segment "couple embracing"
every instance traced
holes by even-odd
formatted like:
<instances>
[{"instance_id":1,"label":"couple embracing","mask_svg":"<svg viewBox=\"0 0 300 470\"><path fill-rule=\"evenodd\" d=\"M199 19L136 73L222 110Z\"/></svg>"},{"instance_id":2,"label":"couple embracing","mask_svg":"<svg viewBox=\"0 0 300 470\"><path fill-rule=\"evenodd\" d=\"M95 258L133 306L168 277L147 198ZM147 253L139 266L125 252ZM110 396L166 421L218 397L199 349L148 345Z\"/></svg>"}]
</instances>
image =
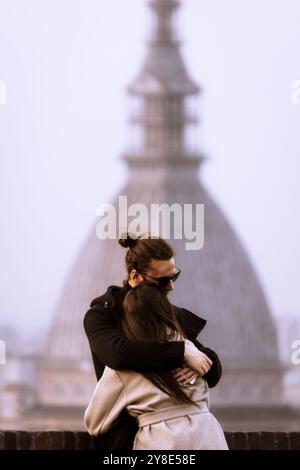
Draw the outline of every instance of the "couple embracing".
<instances>
[{"instance_id":1,"label":"couple embracing","mask_svg":"<svg viewBox=\"0 0 300 470\"><path fill-rule=\"evenodd\" d=\"M180 273L175 264L173 248L162 238L153 238L149 235L132 239L128 233L126 238L119 239L119 243L127 250L125 259L128 277L121 286L110 286L103 295L93 300L84 318L84 328L89 341L95 370L98 382L84 414L84 422L89 434L99 437L100 448L104 450L169 450L227 450L228 446L221 426L210 410L209 388L216 386L222 374L221 364L216 353L199 342L197 338L207 321L185 309L171 304L167 296L174 288L174 284Z\"/></svg>"}]
</instances>

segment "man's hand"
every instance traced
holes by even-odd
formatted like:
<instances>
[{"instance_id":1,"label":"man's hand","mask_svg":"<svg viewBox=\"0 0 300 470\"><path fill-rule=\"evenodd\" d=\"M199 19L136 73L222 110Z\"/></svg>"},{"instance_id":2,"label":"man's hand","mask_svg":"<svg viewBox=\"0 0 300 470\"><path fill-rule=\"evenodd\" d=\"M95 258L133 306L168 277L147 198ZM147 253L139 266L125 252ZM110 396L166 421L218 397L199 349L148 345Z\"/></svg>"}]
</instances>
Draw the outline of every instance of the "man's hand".
<instances>
[{"instance_id":1,"label":"man's hand","mask_svg":"<svg viewBox=\"0 0 300 470\"><path fill-rule=\"evenodd\" d=\"M197 349L195 345L190 341L186 339L185 342L185 346L184 359L185 365L191 369L193 369L196 373L202 377L204 375L209 371L213 363L211 359L205 354Z\"/></svg>"}]
</instances>

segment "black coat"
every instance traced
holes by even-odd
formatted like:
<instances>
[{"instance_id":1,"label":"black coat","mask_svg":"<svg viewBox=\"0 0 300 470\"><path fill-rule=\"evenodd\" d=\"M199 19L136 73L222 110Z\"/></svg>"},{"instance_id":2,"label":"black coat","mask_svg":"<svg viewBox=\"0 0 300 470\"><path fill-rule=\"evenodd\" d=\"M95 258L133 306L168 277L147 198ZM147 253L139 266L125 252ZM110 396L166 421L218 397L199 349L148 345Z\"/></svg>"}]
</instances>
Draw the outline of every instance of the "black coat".
<instances>
[{"instance_id":1,"label":"black coat","mask_svg":"<svg viewBox=\"0 0 300 470\"><path fill-rule=\"evenodd\" d=\"M122 304L125 294L132 288L127 281L123 286L110 286L102 296L96 298L91 302L90 307L84 318L84 328L89 341L97 380L101 378L105 365L113 369L119 370L126 369L137 371L149 371L172 370L182 366L184 359L184 341L160 342L153 342L135 341L127 338L120 330L119 323L122 313ZM206 321L184 308L174 306L179 323L186 335L200 351L204 352L213 362L212 366L204 377L210 387L214 387L219 381L222 373L222 368L219 358L215 352L199 343L196 338L205 325ZM124 410L108 432L98 438L98 448L106 450L120 449L127 450L132 449L135 435L138 430L137 421Z\"/></svg>"}]
</instances>

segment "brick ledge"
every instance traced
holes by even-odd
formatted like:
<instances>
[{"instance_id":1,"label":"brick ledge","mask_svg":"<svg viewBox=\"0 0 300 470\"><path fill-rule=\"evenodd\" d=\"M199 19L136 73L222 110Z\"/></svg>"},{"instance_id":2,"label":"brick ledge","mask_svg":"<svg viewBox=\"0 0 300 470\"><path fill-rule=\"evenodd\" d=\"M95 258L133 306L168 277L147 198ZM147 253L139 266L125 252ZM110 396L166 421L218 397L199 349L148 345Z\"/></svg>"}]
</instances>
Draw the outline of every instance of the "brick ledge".
<instances>
[{"instance_id":1,"label":"brick ledge","mask_svg":"<svg viewBox=\"0 0 300 470\"><path fill-rule=\"evenodd\" d=\"M0 450L87 450L100 449L99 444L99 438L90 437L88 433L80 431L6 431L0 431ZM255 431L253 432L225 432L226 439L231 450L300 450L300 432L263 432Z\"/></svg>"}]
</instances>

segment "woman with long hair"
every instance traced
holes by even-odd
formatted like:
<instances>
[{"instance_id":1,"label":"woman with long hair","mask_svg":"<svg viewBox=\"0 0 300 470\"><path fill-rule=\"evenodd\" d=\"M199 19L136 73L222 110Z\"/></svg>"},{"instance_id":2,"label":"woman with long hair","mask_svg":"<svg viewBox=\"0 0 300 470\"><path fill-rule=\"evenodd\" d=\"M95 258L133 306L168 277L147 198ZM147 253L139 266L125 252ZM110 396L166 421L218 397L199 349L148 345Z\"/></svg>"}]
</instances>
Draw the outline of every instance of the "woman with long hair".
<instances>
[{"instance_id":1,"label":"woman with long hair","mask_svg":"<svg viewBox=\"0 0 300 470\"><path fill-rule=\"evenodd\" d=\"M104 372L95 389L84 415L84 423L89 433L94 436L106 433L124 409L132 416L136 418L139 429L135 437L133 450L175 449L194 450L214 449L224 450L228 448L222 428L210 410L209 393L208 385L205 378L198 376L195 382L183 385L178 383L171 371L147 371L115 370L106 366ZM126 295L123 302L123 315L121 321L121 328L126 337L137 341L150 342L182 341L189 343L177 320L174 310L165 293L158 287L147 283L143 283L130 290Z\"/></svg>"}]
</instances>

